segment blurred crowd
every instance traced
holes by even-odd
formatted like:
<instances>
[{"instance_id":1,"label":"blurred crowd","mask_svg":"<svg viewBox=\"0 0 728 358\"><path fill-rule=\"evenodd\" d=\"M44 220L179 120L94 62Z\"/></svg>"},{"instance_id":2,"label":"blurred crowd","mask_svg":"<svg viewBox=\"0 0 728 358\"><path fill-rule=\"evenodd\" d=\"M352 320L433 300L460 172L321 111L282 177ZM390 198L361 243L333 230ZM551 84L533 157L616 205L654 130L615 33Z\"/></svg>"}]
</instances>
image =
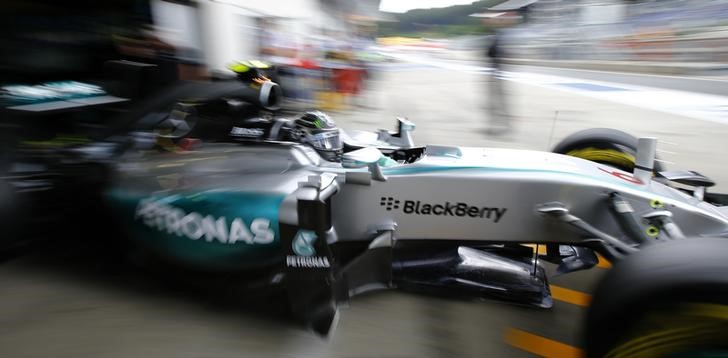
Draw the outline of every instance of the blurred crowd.
<instances>
[{"instance_id":1,"label":"blurred crowd","mask_svg":"<svg viewBox=\"0 0 728 358\"><path fill-rule=\"evenodd\" d=\"M298 35L277 23L275 19L262 19L258 24L259 58L278 67L278 81L284 89L284 95L290 100L305 106L334 110L345 108L352 105L361 106L367 105L360 97L373 75L374 64L382 59L375 51L376 41L376 28L364 26L356 26L353 31L323 31L319 34Z\"/></svg>"}]
</instances>

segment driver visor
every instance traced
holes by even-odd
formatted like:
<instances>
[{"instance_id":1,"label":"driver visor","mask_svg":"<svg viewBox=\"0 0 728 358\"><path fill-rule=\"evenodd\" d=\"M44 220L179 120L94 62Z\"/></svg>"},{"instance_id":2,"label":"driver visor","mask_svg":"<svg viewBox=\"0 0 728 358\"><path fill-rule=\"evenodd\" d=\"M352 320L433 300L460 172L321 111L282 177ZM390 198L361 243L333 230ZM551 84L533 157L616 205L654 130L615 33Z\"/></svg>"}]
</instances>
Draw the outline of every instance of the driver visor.
<instances>
[{"instance_id":1,"label":"driver visor","mask_svg":"<svg viewBox=\"0 0 728 358\"><path fill-rule=\"evenodd\" d=\"M310 145L316 149L321 150L339 150L343 148L338 129L334 129L336 130L322 131L317 133L311 134L307 136L307 140Z\"/></svg>"}]
</instances>

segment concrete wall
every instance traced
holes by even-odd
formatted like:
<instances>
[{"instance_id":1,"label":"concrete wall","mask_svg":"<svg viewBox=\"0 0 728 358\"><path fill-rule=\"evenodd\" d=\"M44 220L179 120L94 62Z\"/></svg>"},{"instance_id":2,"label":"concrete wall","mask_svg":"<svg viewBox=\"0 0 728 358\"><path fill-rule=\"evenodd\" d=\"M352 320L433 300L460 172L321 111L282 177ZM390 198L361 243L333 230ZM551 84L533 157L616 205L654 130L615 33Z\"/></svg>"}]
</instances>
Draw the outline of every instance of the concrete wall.
<instances>
[{"instance_id":1,"label":"concrete wall","mask_svg":"<svg viewBox=\"0 0 728 358\"><path fill-rule=\"evenodd\" d=\"M323 20L330 18L316 0L298 0L294 1L280 0L221 0L216 2L208 1L200 1L198 15L202 37L202 48L207 63L211 70L224 70L226 65L235 60L258 58L259 42L257 24L257 18L272 18L277 24L277 30L290 36L290 41L300 43L308 36L317 32L322 27L326 25Z\"/></svg>"},{"instance_id":2,"label":"concrete wall","mask_svg":"<svg viewBox=\"0 0 728 358\"><path fill-rule=\"evenodd\" d=\"M620 1L616 1L612 0L608 1L596 0L584 0L581 4L579 18L581 24L586 25L593 25L617 23L623 21L626 13L626 5Z\"/></svg>"}]
</instances>

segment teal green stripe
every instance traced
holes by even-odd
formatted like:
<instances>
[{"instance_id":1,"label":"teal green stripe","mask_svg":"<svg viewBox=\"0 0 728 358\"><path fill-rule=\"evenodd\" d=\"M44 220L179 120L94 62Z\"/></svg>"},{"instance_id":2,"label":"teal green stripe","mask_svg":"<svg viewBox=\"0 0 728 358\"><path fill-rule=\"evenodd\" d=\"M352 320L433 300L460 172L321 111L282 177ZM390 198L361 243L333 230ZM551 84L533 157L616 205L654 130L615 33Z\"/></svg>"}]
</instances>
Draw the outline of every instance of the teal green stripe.
<instances>
[{"instance_id":1,"label":"teal green stripe","mask_svg":"<svg viewBox=\"0 0 728 358\"><path fill-rule=\"evenodd\" d=\"M384 168L382 172L386 175L400 175L421 174L439 172L465 170L472 170L480 172L513 172L532 173L536 174L541 173L559 174L568 175L621 185L633 189L640 189L639 185L623 183L616 180L608 181L598 177L579 174L571 172L535 169L507 168L486 167L472 166L457 166L453 167L439 166L433 166L431 167L411 167L389 168Z\"/></svg>"}]
</instances>

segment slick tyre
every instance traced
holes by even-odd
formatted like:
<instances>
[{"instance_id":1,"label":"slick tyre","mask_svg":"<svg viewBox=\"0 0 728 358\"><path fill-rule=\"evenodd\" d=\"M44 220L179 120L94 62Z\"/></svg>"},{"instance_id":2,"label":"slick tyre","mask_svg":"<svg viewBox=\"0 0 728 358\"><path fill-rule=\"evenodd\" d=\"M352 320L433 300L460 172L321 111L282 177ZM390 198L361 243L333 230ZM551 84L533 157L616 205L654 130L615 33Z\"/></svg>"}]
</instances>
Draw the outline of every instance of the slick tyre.
<instances>
[{"instance_id":1,"label":"slick tyre","mask_svg":"<svg viewBox=\"0 0 728 358\"><path fill-rule=\"evenodd\" d=\"M630 134L618 130L607 128L594 128L577 132L570 135L564 139L553 148L552 152L577 157L611 166L628 172L632 172L635 165L635 157L638 139ZM655 163L655 170L660 172L661 168L659 163Z\"/></svg>"},{"instance_id":2,"label":"slick tyre","mask_svg":"<svg viewBox=\"0 0 728 358\"><path fill-rule=\"evenodd\" d=\"M584 344L587 357L696 357L728 356L728 282L726 254L728 250L728 240L712 238L691 238L650 246L618 263L605 276L598 286L586 318Z\"/></svg>"}]
</instances>

